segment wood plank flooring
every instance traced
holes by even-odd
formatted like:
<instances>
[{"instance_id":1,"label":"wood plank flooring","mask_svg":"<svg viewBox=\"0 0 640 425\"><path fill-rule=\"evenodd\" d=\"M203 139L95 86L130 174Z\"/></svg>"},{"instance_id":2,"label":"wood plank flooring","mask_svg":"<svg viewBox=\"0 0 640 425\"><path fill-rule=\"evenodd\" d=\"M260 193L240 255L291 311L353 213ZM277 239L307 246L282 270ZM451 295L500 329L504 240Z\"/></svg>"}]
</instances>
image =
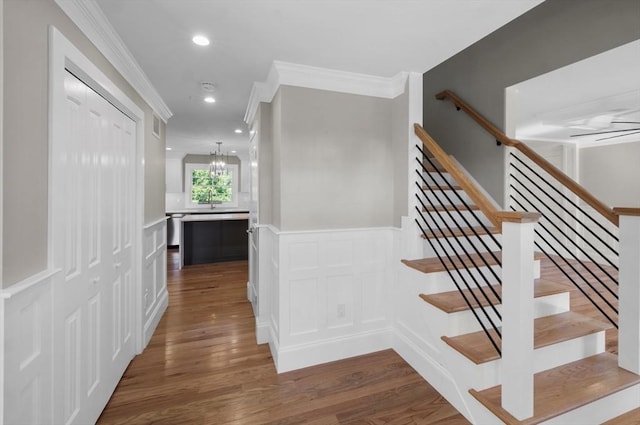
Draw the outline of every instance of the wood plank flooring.
<instances>
[{"instance_id":1,"label":"wood plank flooring","mask_svg":"<svg viewBox=\"0 0 640 425\"><path fill-rule=\"evenodd\" d=\"M177 271L177 252L173 249L168 256L168 285L170 300L169 307L145 351L133 360L99 420L99 424L308 424L324 425L347 424L431 424L454 425L469 423L405 362L390 350L277 375L267 346L255 343L254 320L250 305L246 299L247 261L191 266Z\"/></svg>"}]
</instances>

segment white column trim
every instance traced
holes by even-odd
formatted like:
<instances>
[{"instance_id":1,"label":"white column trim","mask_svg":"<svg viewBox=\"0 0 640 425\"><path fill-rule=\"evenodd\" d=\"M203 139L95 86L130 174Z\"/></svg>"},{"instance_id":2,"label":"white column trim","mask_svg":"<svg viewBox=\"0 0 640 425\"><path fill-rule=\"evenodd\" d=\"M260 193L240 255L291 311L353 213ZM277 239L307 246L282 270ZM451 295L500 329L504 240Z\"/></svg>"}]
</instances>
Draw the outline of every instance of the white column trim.
<instances>
[{"instance_id":1,"label":"white column trim","mask_svg":"<svg viewBox=\"0 0 640 425\"><path fill-rule=\"evenodd\" d=\"M619 215L620 222L619 227L620 231L619 282L619 340L618 354L619 366L636 374L640 374L640 238L640 216Z\"/></svg>"},{"instance_id":2,"label":"white column trim","mask_svg":"<svg viewBox=\"0 0 640 425\"><path fill-rule=\"evenodd\" d=\"M502 299L502 345L501 376L509 379L503 379L502 388L502 407L519 420L523 420L532 416L534 412L534 258L534 223L528 222L522 223L502 222L502 280L503 284Z\"/></svg>"}]
</instances>

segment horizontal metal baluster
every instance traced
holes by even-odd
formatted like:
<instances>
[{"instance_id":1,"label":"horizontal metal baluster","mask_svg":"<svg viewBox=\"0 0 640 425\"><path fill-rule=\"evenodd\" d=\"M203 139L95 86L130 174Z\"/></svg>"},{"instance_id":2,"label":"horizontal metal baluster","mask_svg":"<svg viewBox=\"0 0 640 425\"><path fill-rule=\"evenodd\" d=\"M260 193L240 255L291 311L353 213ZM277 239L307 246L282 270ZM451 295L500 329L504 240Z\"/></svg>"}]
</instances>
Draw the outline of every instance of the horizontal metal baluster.
<instances>
[{"instance_id":1,"label":"horizontal metal baluster","mask_svg":"<svg viewBox=\"0 0 640 425\"><path fill-rule=\"evenodd\" d=\"M617 285L618 285L617 279L616 279L598 263L581 247L560 229L560 227L551 220L547 219L546 221L553 226L573 245L592 262L612 281ZM534 210L540 210L529 198L525 196L514 186L510 184L510 187L516 191L524 200L531 205ZM534 197L543 205L548 209L549 209L548 205L541 200L529 189L526 187L522 187ZM558 242L572 257L581 262L584 262L581 260L568 249L566 245L559 241ZM597 252L600 256L604 258L604 256L598 249L591 245L590 245L593 250ZM560 218L560 219L565 225L569 226L570 225ZM511 199L516 200L516 197L510 196ZM592 273L591 273L594 278L599 279ZM543 222L541 220L541 226L544 226Z\"/></svg>"},{"instance_id":2,"label":"horizontal metal baluster","mask_svg":"<svg viewBox=\"0 0 640 425\"><path fill-rule=\"evenodd\" d=\"M475 236L482 244L498 265L501 265L501 262L489 248L480 235L472 227L462 213L447 194L443 190L442 186L431 176L431 178L436 187L441 191L449 204L453 206L455 210L460 216L465 223L471 230ZM496 280L499 285L502 285L502 280L489 264L486 258L481 253L477 246L471 241L471 237L465 233L461 231L463 237L480 257L485 266L487 267ZM480 274L495 296L501 301L501 298L491 284L488 278L481 272ZM462 249L469 258L474 267L479 269L479 266L473 258L472 258L457 237L456 240ZM461 230L461 229L450 210L445 208L446 213L455 224L457 228ZM430 187L429 183L424 179L421 173L416 170L417 175L427 187ZM438 200L437 196L433 190L430 190ZM436 207L429 201L432 205L431 206L435 209ZM469 210L469 205L465 205ZM453 189L451 185L448 186ZM448 230L453 234L450 229Z\"/></svg>"},{"instance_id":3,"label":"horizontal metal baluster","mask_svg":"<svg viewBox=\"0 0 640 425\"><path fill-rule=\"evenodd\" d=\"M535 234L560 258L565 262L565 264L571 268L573 272L581 278L611 309L618 313L617 309L605 298L593 286L570 262L559 253L557 249L553 246L542 236L538 230L535 230ZM573 283L575 287L581 291L594 306L613 324L617 327L617 323L612 319L598 306L597 302L586 293L578 284L574 279L570 277L562 267L558 266L557 262L552 259L551 255L549 255L548 251L543 248L536 242L534 242L537 247L550 258L556 267ZM514 199L520 208L525 209L521 203ZM511 207L512 211L516 211L516 208Z\"/></svg>"},{"instance_id":4,"label":"horizontal metal baluster","mask_svg":"<svg viewBox=\"0 0 640 425\"><path fill-rule=\"evenodd\" d=\"M470 212L483 229L489 236L496 245L501 249L501 244L493 234L489 231L487 227L480 219L475 211L471 209L465 200L454 190L454 193L458 199L464 206L466 210L470 211ZM444 180L451 190L453 190L453 187L449 181L443 175L443 174L435 165L418 145L416 146L423 156L435 170L440 177ZM423 171L429 173L424 164L417 158L415 158L417 162L421 165ZM463 216L463 219L468 226L473 229L473 227ZM500 260L498 259L492 254L494 260L500 263ZM487 245L483 243L487 251L491 252ZM455 203L449 201L454 207L457 210Z\"/></svg>"},{"instance_id":5,"label":"horizontal metal baluster","mask_svg":"<svg viewBox=\"0 0 640 425\"><path fill-rule=\"evenodd\" d=\"M459 292L460 292L465 302L481 327L483 331L498 354L501 355L501 351L497 342L495 341L478 314L473 307L471 303L454 277L450 269L446 264L441 256L437 255L439 260L449 276ZM425 238L431 246L433 250L437 253L437 250L431 240L427 236L427 235L419 221L416 218L415 221ZM499 329L492 324L493 327L498 336L501 337ZM423 213L416 206L416 210L420 216L424 219ZM444 250L440 241L436 237L436 240L440 246L440 249ZM428 222L426 227L429 227ZM461 274L458 270L458 274L461 275ZM447 257L450 261L452 260Z\"/></svg>"},{"instance_id":6,"label":"horizontal metal baluster","mask_svg":"<svg viewBox=\"0 0 640 425\"><path fill-rule=\"evenodd\" d=\"M618 237L613 234L607 229L603 225L588 214L578 205L554 186L549 183L546 179L542 178L539 174L523 161L511 152L511 156L521 163L525 167L535 175L543 181L553 190L566 200L573 206L588 218L610 236L617 242L619 242ZM594 236L601 240L602 243L608 246L605 242L600 239L598 235L594 233L591 229L580 223L580 224ZM526 177L526 174L521 172L512 162L511 165ZM613 248L609 247L609 248L617 254L617 253ZM577 220L574 216L573 218Z\"/></svg>"},{"instance_id":7,"label":"horizontal metal baluster","mask_svg":"<svg viewBox=\"0 0 640 425\"><path fill-rule=\"evenodd\" d=\"M501 319L501 315L497 310L483 288L478 282L475 276L471 272L452 244L448 237L444 237L451 249L479 290L496 315ZM458 244L466 256L469 257L472 263L495 296L501 301L501 298L490 284L488 279L477 265L458 238L454 237L454 239ZM453 231L449 225L444 221L445 228L453 235ZM472 291L472 295L484 313L484 309L479 303L474 293ZM430 205L435 209L435 204L425 196ZM419 197L419 201L424 207L425 205ZM423 189L419 188L421 192L426 195ZM466 287L470 290L469 285L465 282ZM487 316L488 320L493 324L490 318ZM444 255L450 256L448 255L445 250ZM431 193L435 193L432 189ZM495 274L489 266L490 270ZM457 226L459 230L461 228Z\"/></svg>"}]
</instances>

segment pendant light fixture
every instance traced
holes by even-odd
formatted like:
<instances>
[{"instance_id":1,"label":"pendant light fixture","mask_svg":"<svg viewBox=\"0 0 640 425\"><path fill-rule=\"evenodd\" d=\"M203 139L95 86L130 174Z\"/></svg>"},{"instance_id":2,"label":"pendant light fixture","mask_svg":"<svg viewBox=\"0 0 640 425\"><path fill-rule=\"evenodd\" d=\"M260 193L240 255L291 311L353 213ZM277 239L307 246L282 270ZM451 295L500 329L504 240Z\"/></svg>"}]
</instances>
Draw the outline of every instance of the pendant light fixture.
<instances>
[{"instance_id":1,"label":"pendant light fixture","mask_svg":"<svg viewBox=\"0 0 640 425\"><path fill-rule=\"evenodd\" d=\"M228 170L227 166L228 160L228 155L223 155L221 149L222 142L217 142L217 150L213 152L210 152L210 173L212 177L217 177L228 174Z\"/></svg>"}]
</instances>

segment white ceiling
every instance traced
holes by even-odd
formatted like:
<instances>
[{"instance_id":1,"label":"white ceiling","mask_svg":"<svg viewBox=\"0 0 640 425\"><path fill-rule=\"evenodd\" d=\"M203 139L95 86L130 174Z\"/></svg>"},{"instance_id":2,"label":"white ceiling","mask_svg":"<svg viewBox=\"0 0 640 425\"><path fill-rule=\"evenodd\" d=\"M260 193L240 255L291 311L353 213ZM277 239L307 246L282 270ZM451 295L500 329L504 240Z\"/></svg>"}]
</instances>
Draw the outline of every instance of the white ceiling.
<instances>
[{"instance_id":1,"label":"white ceiling","mask_svg":"<svg viewBox=\"0 0 640 425\"><path fill-rule=\"evenodd\" d=\"M640 141L640 39L622 46L518 84L512 87L516 90L516 138L525 141L546 141L576 144L581 147L627 142ZM600 133L587 136L588 133Z\"/></svg>"},{"instance_id":2,"label":"white ceiling","mask_svg":"<svg viewBox=\"0 0 640 425\"><path fill-rule=\"evenodd\" d=\"M224 141L223 150L237 150L241 155L248 149L248 136L243 119L253 82L264 81L274 60L385 77L390 77L402 71L424 72L538 4L541 0L95 0L174 115L167 124L167 145L173 149L168 156L190 153L209 153L218 141ZM203 81L215 83L215 104L203 104L204 93L200 86ZM190 40L195 33L206 34L212 41L208 47L195 46ZM238 127L245 132L239 135L233 132Z\"/></svg>"}]
</instances>

